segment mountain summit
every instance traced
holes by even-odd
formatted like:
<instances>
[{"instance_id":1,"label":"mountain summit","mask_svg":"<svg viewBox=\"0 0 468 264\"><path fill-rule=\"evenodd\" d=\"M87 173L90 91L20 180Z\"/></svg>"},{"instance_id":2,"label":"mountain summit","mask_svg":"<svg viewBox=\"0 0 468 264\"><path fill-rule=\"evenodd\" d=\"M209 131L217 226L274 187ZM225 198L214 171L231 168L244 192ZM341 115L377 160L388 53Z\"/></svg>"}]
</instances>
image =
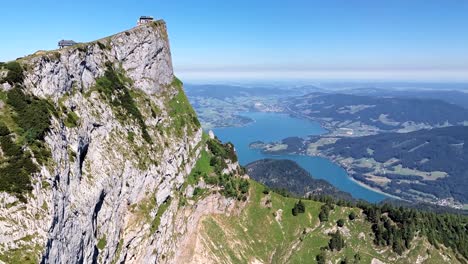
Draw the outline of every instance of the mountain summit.
<instances>
[{"instance_id":1,"label":"mountain summit","mask_svg":"<svg viewBox=\"0 0 468 264\"><path fill-rule=\"evenodd\" d=\"M173 222L178 208L176 196L201 152L202 131L195 114L186 98L180 81L174 76L166 26L163 21L155 21L103 39L49 52L40 52L3 65L0 71L1 105L2 150L0 156L2 163L1 173L2 180L0 206L0 252L5 256L17 255L20 260L41 260L46 263L79 263L131 261L137 263L154 262L172 254L176 248L177 236L183 234L187 228L183 225L175 226ZM11 178L20 179L21 174L21 185ZM25 166L19 163L18 156L22 161ZM6 262L14 261L5 257Z\"/></svg>"}]
</instances>

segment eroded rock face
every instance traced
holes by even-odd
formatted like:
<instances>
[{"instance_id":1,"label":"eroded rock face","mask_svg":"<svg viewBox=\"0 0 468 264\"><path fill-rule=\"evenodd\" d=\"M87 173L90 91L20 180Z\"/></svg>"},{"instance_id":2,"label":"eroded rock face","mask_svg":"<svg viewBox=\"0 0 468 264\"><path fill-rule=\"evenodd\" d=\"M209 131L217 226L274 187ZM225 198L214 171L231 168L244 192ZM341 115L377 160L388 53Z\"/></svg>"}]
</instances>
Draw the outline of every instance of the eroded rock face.
<instances>
[{"instance_id":1,"label":"eroded rock face","mask_svg":"<svg viewBox=\"0 0 468 264\"><path fill-rule=\"evenodd\" d=\"M173 225L178 211L178 191L197 160L202 133L199 125L174 128L176 117L171 116L168 102L181 91L173 75L170 50L164 22L159 21L152 24L141 26L98 41L23 59L25 70L24 91L38 97L50 100L58 111L58 116L54 116L44 141L52 154L51 160L41 168L40 173L32 175L33 191L27 197L27 203L19 202L17 198L6 193L0 193L0 255L5 255L14 250L20 250L45 263L109 263L116 262L139 263L170 262L174 255L178 240L188 230L183 221ZM109 65L125 73L131 84L129 88L145 123L152 142L148 143L142 136L142 130L137 121L120 116L114 108L95 88L96 80L103 76ZM76 126L66 126L63 120L64 110L74 112L79 119Z\"/></svg>"},{"instance_id":2,"label":"eroded rock face","mask_svg":"<svg viewBox=\"0 0 468 264\"><path fill-rule=\"evenodd\" d=\"M154 94L162 91L160 87L169 85L173 79L173 73L170 49L168 41L166 28L163 22L149 26L143 26L88 44L81 44L42 56L38 56L28 59L28 73L25 79L25 85L31 88L35 95L58 99L75 87L84 93L94 84L97 77L102 76L106 68L105 63L110 62L116 65L120 65L126 72L129 78L133 80L136 87L148 94Z\"/></svg>"}]
</instances>

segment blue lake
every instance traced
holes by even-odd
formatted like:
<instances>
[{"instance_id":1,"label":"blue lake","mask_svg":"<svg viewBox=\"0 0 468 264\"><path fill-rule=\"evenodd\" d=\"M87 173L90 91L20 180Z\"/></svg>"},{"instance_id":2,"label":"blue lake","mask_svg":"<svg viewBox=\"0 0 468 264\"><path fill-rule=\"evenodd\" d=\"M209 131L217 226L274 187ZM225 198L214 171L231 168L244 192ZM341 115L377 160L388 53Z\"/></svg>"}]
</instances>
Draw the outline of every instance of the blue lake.
<instances>
[{"instance_id":1,"label":"blue lake","mask_svg":"<svg viewBox=\"0 0 468 264\"><path fill-rule=\"evenodd\" d=\"M347 174L345 170L336 164L324 158L298 155L270 155L261 153L261 151L248 148L249 144L254 141L259 141L267 142L278 141L287 137L295 136L304 137L310 135L319 135L327 132L321 127L319 123L303 119L292 117L286 114L276 113L270 113L250 112L241 114L251 118L256 121L244 127L238 127L216 128L214 131L218 138L225 142L230 141L235 145L241 165L245 165L256 160L267 158L282 159L289 159L296 162L310 173L315 178L325 179L339 189L351 194L356 198L363 199L370 202L378 202L388 197L382 194L363 187L351 179Z\"/></svg>"}]
</instances>

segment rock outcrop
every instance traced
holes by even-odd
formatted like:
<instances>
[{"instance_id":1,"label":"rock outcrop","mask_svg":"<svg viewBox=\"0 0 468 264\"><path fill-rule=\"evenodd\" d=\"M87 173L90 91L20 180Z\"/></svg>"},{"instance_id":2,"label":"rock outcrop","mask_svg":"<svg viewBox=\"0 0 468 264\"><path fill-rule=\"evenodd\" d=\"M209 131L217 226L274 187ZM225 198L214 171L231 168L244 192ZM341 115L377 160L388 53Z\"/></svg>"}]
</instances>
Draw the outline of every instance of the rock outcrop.
<instances>
[{"instance_id":1,"label":"rock outcrop","mask_svg":"<svg viewBox=\"0 0 468 264\"><path fill-rule=\"evenodd\" d=\"M19 61L24 70L23 92L50 101L56 110L44 139L46 147L50 150L51 156L47 163L40 165L40 171L31 175L33 190L25 196L26 202L19 201L17 196L4 192L0 193L0 258L6 262L15 258L46 263L155 263L172 262L176 255L177 244L189 230L186 222L194 219L197 205L180 210L179 190L195 163L201 150L202 131L196 117L186 118L194 114L190 106L183 105L186 98L180 83L173 74L170 50L165 23L160 20L97 41L50 52L42 52L24 58ZM116 76L123 85L114 87L122 90L105 93L106 81L112 81L112 76ZM232 201L223 197L225 206L216 211L227 210ZM76 123L67 124L67 116L73 114ZM4 92L12 86L5 83L0 85ZM129 108L127 95L137 108Z\"/></svg>"}]
</instances>

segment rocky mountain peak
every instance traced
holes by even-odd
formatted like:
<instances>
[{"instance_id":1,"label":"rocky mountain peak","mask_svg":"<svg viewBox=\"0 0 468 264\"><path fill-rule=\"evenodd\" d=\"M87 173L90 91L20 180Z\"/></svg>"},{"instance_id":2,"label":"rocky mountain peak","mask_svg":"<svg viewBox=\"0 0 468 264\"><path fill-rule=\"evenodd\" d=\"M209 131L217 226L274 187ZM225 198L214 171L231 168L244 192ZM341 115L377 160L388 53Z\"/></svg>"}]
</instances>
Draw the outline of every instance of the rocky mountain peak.
<instances>
[{"instance_id":1,"label":"rocky mountain peak","mask_svg":"<svg viewBox=\"0 0 468 264\"><path fill-rule=\"evenodd\" d=\"M82 263L132 263L169 262L175 255L176 244L188 230L186 218L193 217L190 208L180 209L180 199L194 190L193 186L183 185L205 146L199 122L183 91L182 84L173 74L167 30L164 21L156 21L89 43L82 43L58 50L37 53L0 66L0 126L2 142L0 160L5 165L0 174L4 183L0 189L0 260L5 262ZM216 195L210 198L209 208L219 211L233 203ZM221 200L221 206L212 206ZM25 164L29 164L27 169L21 169Z\"/></svg>"}]
</instances>

